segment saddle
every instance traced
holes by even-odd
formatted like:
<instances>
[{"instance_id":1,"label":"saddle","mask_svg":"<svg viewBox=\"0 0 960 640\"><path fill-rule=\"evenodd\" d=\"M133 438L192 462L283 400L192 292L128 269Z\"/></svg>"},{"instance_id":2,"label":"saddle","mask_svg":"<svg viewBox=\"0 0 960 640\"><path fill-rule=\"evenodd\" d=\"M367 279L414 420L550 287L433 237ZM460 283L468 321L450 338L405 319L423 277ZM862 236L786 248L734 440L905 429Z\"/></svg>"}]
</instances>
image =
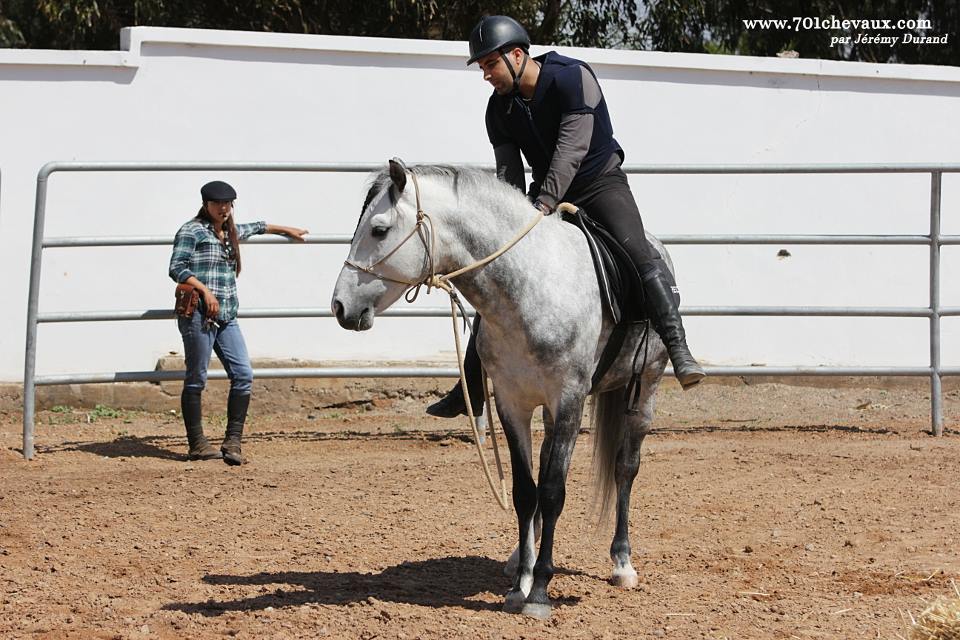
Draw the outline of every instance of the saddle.
<instances>
[{"instance_id":1,"label":"saddle","mask_svg":"<svg viewBox=\"0 0 960 640\"><path fill-rule=\"evenodd\" d=\"M574 224L582 231L586 239L597 276L602 302L614 322L614 328L603 350L597 367L592 377L592 387L596 387L618 356L622 349L630 324L647 321L643 303L644 289L638 270L629 255L612 235L600 224L588 216L582 209L564 204L558 208L564 221ZM646 325L633 360L633 372L624 397L625 411L628 415L636 415L639 411L638 404L641 390L640 376L646 365L646 348L650 325ZM642 362L637 362L641 350L645 353Z\"/></svg>"},{"instance_id":2,"label":"saddle","mask_svg":"<svg viewBox=\"0 0 960 640\"><path fill-rule=\"evenodd\" d=\"M601 296L605 308L609 313L615 325L634 320L643 320L642 308L643 288L640 276L629 255L611 234L599 223L592 219L579 207L572 213L565 206L562 215L564 221L574 224L584 233L598 279Z\"/></svg>"}]
</instances>

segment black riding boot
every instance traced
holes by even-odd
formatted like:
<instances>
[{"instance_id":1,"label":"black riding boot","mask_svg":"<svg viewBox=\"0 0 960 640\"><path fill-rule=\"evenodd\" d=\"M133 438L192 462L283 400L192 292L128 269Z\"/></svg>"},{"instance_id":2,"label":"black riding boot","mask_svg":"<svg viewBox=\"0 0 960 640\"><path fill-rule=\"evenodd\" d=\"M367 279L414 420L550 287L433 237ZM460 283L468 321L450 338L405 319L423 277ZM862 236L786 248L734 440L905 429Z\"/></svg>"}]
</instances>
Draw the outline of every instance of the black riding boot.
<instances>
[{"instance_id":1,"label":"black riding boot","mask_svg":"<svg viewBox=\"0 0 960 640\"><path fill-rule=\"evenodd\" d=\"M250 394L240 394L231 392L228 397L228 404L226 434L221 449L224 462L229 465L241 465L244 461L241 454L241 440L250 400Z\"/></svg>"},{"instance_id":2,"label":"black riding boot","mask_svg":"<svg viewBox=\"0 0 960 640\"><path fill-rule=\"evenodd\" d=\"M464 355L464 368L474 416L479 416L482 412L484 404L484 395L482 381L482 366L476 347L476 337L479 327L479 322L475 322L473 330ZM435 417L452 418L461 415L467 415L467 411L461 384L459 379L454 387L440 400L432 404L426 409L426 413Z\"/></svg>"},{"instance_id":3,"label":"black riding boot","mask_svg":"<svg viewBox=\"0 0 960 640\"><path fill-rule=\"evenodd\" d=\"M203 460L218 459L222 457L221 452L211 445L203 433L202 420L201 391L183 389L181 396L181 409L189 445L188 460Z\"/></svg>"},{"instance_id":4,"label":"black riding boot","mask_svg":"<svg viewBox=\"0 0 960 640\"><path fill-rule=\"evenodd\" d=\"M643 276L643 280L647 311L654 327L666 347L673 366L675 375L684 390L688 389L701 381L707 375L691 354L686 343L684 329L670 278L659 269L654 269Z\"/></svg>"}]
</instances>

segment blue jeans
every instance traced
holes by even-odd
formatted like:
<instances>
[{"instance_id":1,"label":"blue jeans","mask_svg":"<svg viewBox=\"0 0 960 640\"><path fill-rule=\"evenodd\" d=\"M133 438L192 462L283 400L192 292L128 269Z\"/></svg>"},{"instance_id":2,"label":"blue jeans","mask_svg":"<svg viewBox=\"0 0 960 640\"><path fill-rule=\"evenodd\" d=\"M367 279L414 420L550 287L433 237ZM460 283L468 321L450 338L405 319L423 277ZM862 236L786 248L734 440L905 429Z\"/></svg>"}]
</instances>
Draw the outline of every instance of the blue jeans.
<instances>
[{"instance_id":1,"label":"blue jeans","mask_svg":"<svg viewBox=\"0 0 960 640\"><path fill-rule=\"evenodd\" d=\"M189 318L178 317L178 327L183 340L186 369L183 389L201 392L205 387L211 354L214 351L223 365L231 382L230 394L249 395L252 387L253 373L244 339L236 319L217 325L207 323L199 309Z\"/></svg>"}]
</instances>

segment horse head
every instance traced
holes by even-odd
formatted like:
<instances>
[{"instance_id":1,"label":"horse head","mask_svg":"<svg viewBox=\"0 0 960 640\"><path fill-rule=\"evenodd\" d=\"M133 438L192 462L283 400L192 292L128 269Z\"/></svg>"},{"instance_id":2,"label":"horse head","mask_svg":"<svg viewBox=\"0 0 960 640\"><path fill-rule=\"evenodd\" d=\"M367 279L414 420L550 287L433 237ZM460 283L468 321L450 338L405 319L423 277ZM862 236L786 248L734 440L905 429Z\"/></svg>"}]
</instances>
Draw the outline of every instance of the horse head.
<instances>
[{"instance_id":1,"label":"horse head","mask_svg":"<svg viewBox=\"0 0 960 640\"><path fill-rule=\"evenodd\" d=\"M362 332L371 328L376 314L388 308L401 297L408 288L426 279L429 275L429 228L418 210L418 196L409 183L407 169L400 159L390 159L388 172L376 176L368 192L351 244L347 259L336 282L331 305L332 311L343 328Z\"/></svg>"}]
</instances>

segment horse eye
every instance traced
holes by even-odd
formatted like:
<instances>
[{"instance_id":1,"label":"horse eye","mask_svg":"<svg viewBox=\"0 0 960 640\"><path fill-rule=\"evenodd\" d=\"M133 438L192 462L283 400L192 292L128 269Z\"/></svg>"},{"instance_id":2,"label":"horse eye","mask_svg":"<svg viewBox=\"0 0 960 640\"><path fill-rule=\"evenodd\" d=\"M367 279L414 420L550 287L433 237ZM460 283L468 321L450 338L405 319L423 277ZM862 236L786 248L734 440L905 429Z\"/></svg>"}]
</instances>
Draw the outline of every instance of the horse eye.
<instances>
[{"instance_id":1,"label":"horse eye","mask_svg":"<svg viewBox=\"0 0 960 640\"><path fill-rule=\"evenodd\" d=\"M389 227L378 226L374 226L371 231L372 235L377 238L382 238L386 236L389 230Z\"/></svg>"}]
</instances>

